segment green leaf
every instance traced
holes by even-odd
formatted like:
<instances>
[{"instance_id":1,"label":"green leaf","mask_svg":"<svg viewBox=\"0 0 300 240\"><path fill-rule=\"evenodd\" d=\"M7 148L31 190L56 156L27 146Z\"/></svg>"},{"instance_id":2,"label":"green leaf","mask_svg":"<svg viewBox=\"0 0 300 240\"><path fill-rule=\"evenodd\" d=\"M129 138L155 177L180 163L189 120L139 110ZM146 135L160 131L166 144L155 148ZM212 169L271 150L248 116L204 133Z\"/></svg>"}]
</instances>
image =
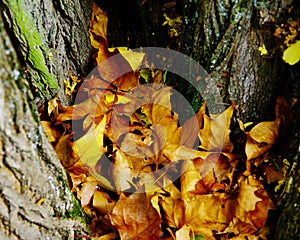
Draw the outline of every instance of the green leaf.
<instances>
[{"instance_id":1,"label":"green leaf","mask_svg":"<svg viewBox=\"0 0 300 240\"><path fill-rule=\"evenodd\" d=\"M291 65L293 65L297 63L300 59L300 41L298 41L295 43L290 45L284 52L282 57L285 62Z\"/></svg>"}]
</instances>

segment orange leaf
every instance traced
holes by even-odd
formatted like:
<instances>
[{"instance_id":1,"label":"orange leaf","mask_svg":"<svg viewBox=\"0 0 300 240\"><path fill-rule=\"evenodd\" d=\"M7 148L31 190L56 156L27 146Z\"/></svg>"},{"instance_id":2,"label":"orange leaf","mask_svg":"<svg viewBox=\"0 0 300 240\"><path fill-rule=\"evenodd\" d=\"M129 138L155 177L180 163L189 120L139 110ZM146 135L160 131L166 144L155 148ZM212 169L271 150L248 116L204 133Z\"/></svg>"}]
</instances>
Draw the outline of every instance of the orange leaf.
<instances>
[{"instance_id":1,"label":"orange leaf","mask_svg":"<svg viewBox=\"0 0 300 240\"><path fill-rule=\"evenodd\" d=\"M161 220L159 215L156 210L152 207L151 203L146 197L146 193L134 193L127 197L123 194L121 194L119 200L113 209L112 214L109 214L111 222L118 230L120 234L121 239L128 239L155 240L159 238L161 231L160 226Z\"/></svg>"},{"instance_id":2,"label":"orange leaf","mask_svg":"<svg viewBox=\"0 0 300 240\"><path fill-rule=\"evenodd\" d=\"M88 177L86 181L86 182L83 183L82 186L81 190L77 192L78 196L79 200L80 198L81 206L83 207L87 206L90 202L93 196L96 189L97 183L96 179L92 177Z\"/></svg>"},{"instance_id":3,"label":"orange leaf","mask_svg":"<svg viewBox=\"0 0 300 240\"><path fill-rule=\"evenodd\" d=\"M192 161L187 160L183 162L182 167L182 173L180 178L181 186L181 198L184 199L187 193L188 194L189 192L193 193L195 191L195 187L199 180L200 182L201 178L199 171L195 166L193 161ZM202 159L198 158L197 161L203 161Z\"/></svg>"},{"instance_id":4,"label":"orange leaf","mask_svg":"<svg viewBox=\"0 0 300 240\"><path fill-rule=\"evenodd\" d=\"M59 138L61 134L60 133L53 125L52 122L45 121L41 121L41 125L42 125L47 137L49 142L52 143L56 143L56 142Z\"/></svg>"},{"instance_id":5,"label":"orange leaf","mask_svg":"<svg viewBox=\"0 0 300 240\"><path fill-rule=\"evenodd\" d=\"M164 222L169 226L175 228L181 228L184 224L185 220L184 215L185 215L184 210L184 202L181 200L174 199L170 197L164 197L159 199L159 204L161 208L161 213L164 217Z\"/></svg>"},{"instance_id":6,"label":"orange leaf","mask_svg":"<svg viewBox=\"0 0 300 240\"><path fill-rule=\"evenodd\" d=\"M261 122L254 126L248 134L247 136L247 140L245 148L246 155L248 160L261 156L269 150L270 148L275 142L278 135L278 126L277 122Z\"/></svg>"},{"instance_id":7,"label":"orange leaf","mask_svg":"<svg viewBox=\"0 0 300 240\"><path fill-rule=\"evenodd\" d=\"M211 150L229 152L233 151L233 144L231 143L229 138L231 118L233 114L234 110L234 106L233 105L228 108L221 114L209 117L205 113L203 117L204 119L204 124L203 129L200 129L199 136L201 143L200 147L206 150Z\"/></svg>"},{"instance_id":8,"label":"orange leaf","mask_svg":"<svg viewBox=\"0 0 300 240\"><path fill-rule=\"evenodd\" d=\"M112 168L112 172L115 185L118 192L120 191L124 191L128 189L132 186L132 177L133 179L132 170L132 163L126 157L124 153L117 148L115 147L113 158L114 159Z\"/></svg>"},{"instance_id":9,"label":"orange leaf","mask_svg":"<svg viewBox=\"0 0 300 240\"><path fill-rule=\"evenodd\" d=\"M95 207L97 211L98 211L101 213L108 214L106 213L111 213L116 203L117 202L113 201L107 193L96 190L93 197L93 207Z\"/></svg>"}]
</instances>

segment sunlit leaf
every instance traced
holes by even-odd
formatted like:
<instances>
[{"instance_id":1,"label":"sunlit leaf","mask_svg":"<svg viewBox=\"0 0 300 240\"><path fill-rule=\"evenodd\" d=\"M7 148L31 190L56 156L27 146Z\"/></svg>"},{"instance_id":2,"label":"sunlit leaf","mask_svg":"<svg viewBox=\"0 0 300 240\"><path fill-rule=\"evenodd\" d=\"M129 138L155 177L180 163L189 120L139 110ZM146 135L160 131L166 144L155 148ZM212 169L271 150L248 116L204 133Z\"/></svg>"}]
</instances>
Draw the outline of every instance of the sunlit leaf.
<instances>
[{"instance_id":1,"label":"sunlit leaf","mask_svg":"<svg viewBox=\"0 0 300 240\"><path fill-rule=\"evenodd\" d=\"M127 48L128 47L117 47L118 50L121 55L125 58L131 67L134 71L138 70L139 68L142 64L144 60L145 54L146 53L133 51L132 50ZM110 48L109 48L109 51L115 51L113 50L117 48Z\"/></svg>"},{"instance_id":2,"label":"sunlit leaf","mask_svg":"<svg viewBox=\"0 0 300 240\"><path fill-rule=\"evenodd\" d=\"M292 65L296 64L300 59L300 42L299 40L295 42L297 43L292 44L284 51L283 56L283 60L289 64Z\"/></svg>"},{"instance_id":3,"label":"sunlit leaf","mask_svg":"<svg viewBox=\"0 0 300 240\"><path fill-rule=\"evenodd\" d=\"M261 55L267 55L268 53L268 52L264 44L262 45L264 46L261 46L257 49L260 51Z\"/></svg>"}]
</instances>

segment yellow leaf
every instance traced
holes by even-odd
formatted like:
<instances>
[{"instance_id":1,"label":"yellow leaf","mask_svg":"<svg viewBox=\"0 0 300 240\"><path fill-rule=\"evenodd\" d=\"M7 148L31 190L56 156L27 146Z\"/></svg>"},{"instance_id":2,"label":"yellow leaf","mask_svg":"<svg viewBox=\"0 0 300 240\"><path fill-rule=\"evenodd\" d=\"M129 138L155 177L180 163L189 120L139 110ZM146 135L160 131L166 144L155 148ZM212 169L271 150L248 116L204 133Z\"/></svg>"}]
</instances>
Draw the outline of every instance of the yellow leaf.
<instances>
[{"instance_id":1,"label":"yellow leaf","mask_svg":"<svg viewBox=\"0 0 300 240\"><path fill-rule=\"evenodd\" d=\"M85 165L91 174L98 180L99 180L99 184L103 186L108 189L113 190L114 188L108 179L98 173L96 169L98 162L103 154L103 139L106 123L106 114L97 126L93 127L82 137L74 143L74 149L77 153L79 157L81 162Z\"/></svg>"},{"instance_id":2,"label":"yellow leaf","mask_svg":"<svg viewBox=\"0 0 300 240\"><path fill-rule=\"evenodd\" d=\"M95 207L96 208L98 212L108 214L106 213L111 213L113 208L116 203L115 201L111 199L109 195L107 193L96 190L93 197L93 207Z\"/></svg>"},{"instance_id":3,"label":"yellow leaf","mask_svg":"<svg viewBox=\"0 0 300 240\"><path fill-rule=\"evenodd\" d=\"M81 162L88 165L94 168L97 162L103 154L102 150L103 144L103 133L105 129L106 121L106 116L105 114L100 124L97 126L93 128L93 127L88 131L89 132L75 142L75 148L80 158Z\"/></svg>"},{"instance_id":4,"label":"yellow leaf","mask_svg":"<svg viewBox=\"0 0 300 240\"><path fill-rule=\"evenodd\" d=\"M117 47L117 50L118 48L120 54L124 57L134 71L139 69L139 68L142 64L144 60L145 54L146 53L131 51L133 50L126 48L128 47ZM111 52L112 52L116 49L114 48L109 48L108 50Z\"/></svg>"},{"instance_id":5,"label":"yellow leaf","mask_svg":"<svg viewBox=\"0 0 300 240\"><path fill-rule=\"evenodd\" d=\"M115 104L125 104L130 102L130 98L129 100L127 97L120 95L108 94L110 95L106 95L105 98L105 99L107 103L111 103L115 101Z\"/></svg>"},{"instance_id":6,"label":"yellow leaf","mask_svg":"<svg viewBox=\"0 0 300 240\"><path fill-rule=\"evenodd\" d=\"M201 143L200 147L206 150L213 150L222 151L230 153L233 149L233 145L230 141L229 135L231 131L230 130L231 119L233 115L234 109L233 105L228 108L222 113L218 115L211 115L210 117L205 114L203 115L204 121L203 119L204 125L200 130L198 135L200 139Z\"/></svg>"},{"instance_id":7,"label":"yellow leaf","mask_svg":"<svg viewBox=\"0 0 300 240\"><path fill-rule=\"evenodd\" d=\"M262 45L264 46L260 46L258 49L261 53L261 55L267 55L268 53L268 52L264 44Z\"/></svg>"},{"instance_id":8,"label":"yellow leaf","mask_svg":"<svg viewBox=\"0 0 300 240\"><path fill-rule=\"evenodd\" d=\"M300 41L298 41L295 43L290 45L284 52L282 57L285 62L291 65L293 65L297 63L300 59Z\"/></svg>"},{"instance_id":9,"label":"yellow leaf","mask_svg":"<svg viewBox=\"0 0 300 240\"><path fill-rule=\"evenodd\" d=\"M243 127L246 128L249 126L250 126L254 123L252 122L248 122L244 124Z\"/></svg>"}]
</instances>

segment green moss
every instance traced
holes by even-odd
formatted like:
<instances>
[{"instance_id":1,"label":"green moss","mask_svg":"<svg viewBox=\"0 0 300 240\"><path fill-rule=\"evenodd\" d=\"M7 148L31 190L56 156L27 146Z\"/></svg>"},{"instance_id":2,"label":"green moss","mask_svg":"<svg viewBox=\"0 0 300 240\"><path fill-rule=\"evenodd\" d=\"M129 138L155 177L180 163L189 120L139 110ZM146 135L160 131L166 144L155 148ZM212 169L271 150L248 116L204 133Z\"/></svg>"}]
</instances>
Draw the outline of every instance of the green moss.
<instances>
[{"instance_id":1,"label":"green moss","mask_svg":"<svg viewBox=\"0 0 300 240\"><path fill-rule=\"evenodd\" d=\"M65 217L75 219L80 219L82 223L86 224L86 218L87 218L81 206L78 201L72 193L71 194L72 199L71 206L67 211L65 215Z\"/></svg>"},{"instance_id":2,"label":"green moss","mask_svg":"<svg viewBox=\"0 0 300 240\"><path fill-rule=\"evenodd\" d=\"M46 89L46 85L49 91L55 91L58 87L57 81L54 77L48 70L43 53L44 52L50 52L43 46L41 38L37 30L35 29L33 21L29 12L24 10L22 2L18 0L11 0L7 2L7 3L14 16L15 22L20 32L20 41L24 43L25 46L20 46L20 51L23 51L23 56L27 56L27 61L32 68L37 72L40 77L40 81L35 81L32 83L39 91L43 96L47 96L50 94Z\"/></svg>"},{"instance_id":3,"label":"green moss","mask_svg":"<svg viewBox=\"0 0 300 240\"><path fill-rule=\"evenodd\" d=\"M63 217L68 218L80 220L81 223L84 224L87 229L88 229L88 217L81 206L78 200L70 190L68 186L69 186L69 184L67 180L66 180L61 176L62 177L58 177L58 180L62 182L65 182L66 192L68 194L65 194L62 198L67 195L68 196L67 202L68 201L70 202L70 206L66 208L66 211Z\"/></svg>"}]
</instances>

